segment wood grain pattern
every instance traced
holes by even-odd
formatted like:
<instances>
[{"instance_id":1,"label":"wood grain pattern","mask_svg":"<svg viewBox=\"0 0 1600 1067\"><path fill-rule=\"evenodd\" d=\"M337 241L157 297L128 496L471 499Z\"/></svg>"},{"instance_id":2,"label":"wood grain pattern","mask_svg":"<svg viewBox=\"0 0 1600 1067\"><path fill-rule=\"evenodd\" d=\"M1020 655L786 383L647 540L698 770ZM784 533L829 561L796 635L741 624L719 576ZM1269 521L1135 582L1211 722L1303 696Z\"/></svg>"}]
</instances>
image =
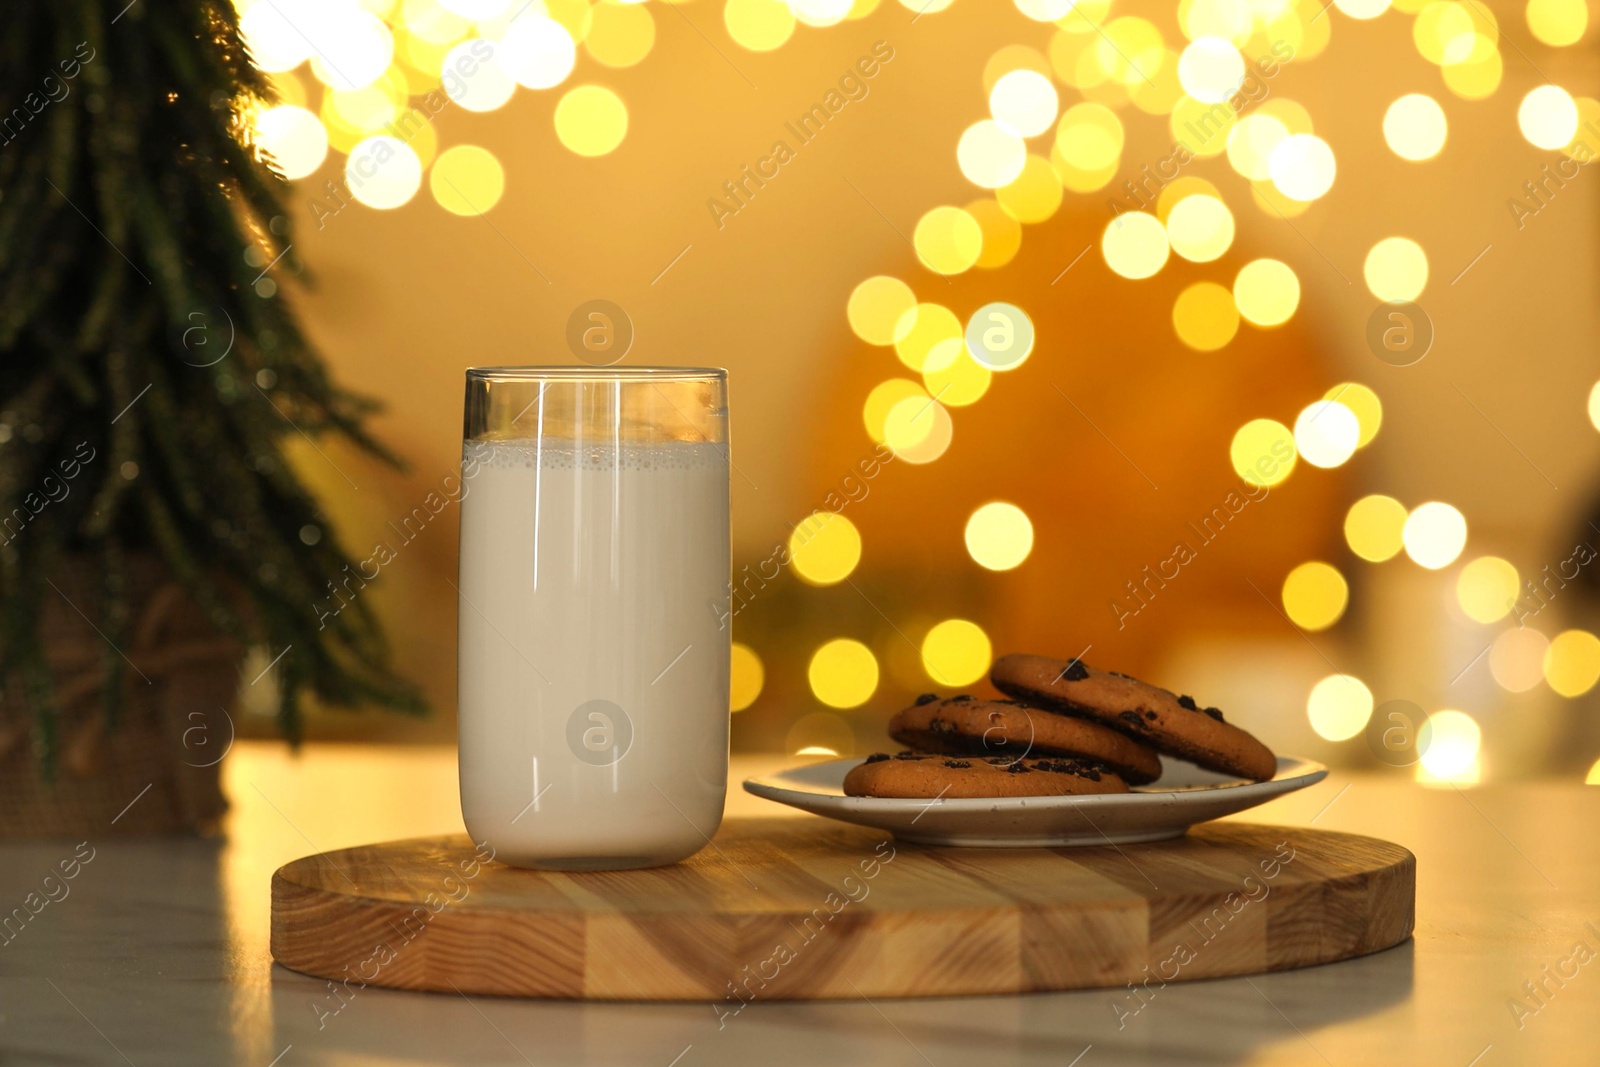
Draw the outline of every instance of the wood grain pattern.
<instances>
[{"instance_id":1,"label":"wood grain pattern","mask_svg":"<svg viewBox=\"0 0 1600 1067\"><path fill-rule=\"evenodd\" d=\"M1177 841L1103 848L993 850L919 847L896 842L877 831L819 819L736 819L725 822L712 847L676 866L634 871L563 873L526 871L479 859L466 836L407 840L315 855L284 865L273 878L271 951L288 968L350 985L560 998L725 1001L730 1011L750 1000L979 994L1116 986L1259 973L1350 958L1398 944L1413 930L1415 858L1402 847L1372 838L1306 829L1222 822L1203 825Z\"/></svg>"}]
</instances>

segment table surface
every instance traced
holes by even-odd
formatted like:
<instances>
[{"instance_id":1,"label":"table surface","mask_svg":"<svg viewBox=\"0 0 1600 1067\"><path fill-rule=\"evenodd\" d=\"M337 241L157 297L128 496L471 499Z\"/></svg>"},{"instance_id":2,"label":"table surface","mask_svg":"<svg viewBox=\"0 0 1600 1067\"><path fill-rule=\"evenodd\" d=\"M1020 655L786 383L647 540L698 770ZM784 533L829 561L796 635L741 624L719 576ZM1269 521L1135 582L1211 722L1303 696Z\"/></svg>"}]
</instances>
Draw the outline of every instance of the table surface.
<instances>
[{"instance_id":1,"label":"table surface","mask_svg":"<svg viewBox=\"0 0 1600 1067\"><path fill-rule=\"evenodd\" d=\"M281 863L308 853L379 840L460 831L453 748L312 747L295 758L279 745L240 742L224 763L226 788L235 805L221 840L105 839L0 845L0 913L22 904L73 853L92 858L0 950L0 1065L132 1064L376 1067L380 1065L593 1063L685 1067L716 1063L1043 1064L1107 1067L1113 1064L1432 1064L1459 1067L1597 1062L1600 1025L1600 788L1554 782L1426 789L1402 778L1341 775L1243 816L1247 819L1376 835L1403 844L1418 856L1417 934L1409 943L1363 959L1258 977L1171 984L1136 1002L1125 989L980 998L752 1004L724 1019L714 1005L543 1002L363 989L341 1003L322 982L273 965L268 949L270 876ZM729 816L787 814L788 809L731 791ZM732 781L774 768L781 758L736 758Z\"/></svg>"}]
</instances>

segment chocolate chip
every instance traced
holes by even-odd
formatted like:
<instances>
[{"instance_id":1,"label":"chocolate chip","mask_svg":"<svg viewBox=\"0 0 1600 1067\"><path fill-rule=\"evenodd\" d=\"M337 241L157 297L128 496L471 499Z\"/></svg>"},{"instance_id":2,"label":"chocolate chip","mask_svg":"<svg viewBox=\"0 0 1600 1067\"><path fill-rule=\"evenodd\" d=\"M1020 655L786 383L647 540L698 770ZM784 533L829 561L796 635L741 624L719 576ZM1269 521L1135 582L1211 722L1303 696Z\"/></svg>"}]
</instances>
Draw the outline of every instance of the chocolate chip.
<instances>
[{"instance_id":1,"label":"chocolate chip","mask_svg":"<svg viewBox=\"0 0 1600 1067\"><path fill-rule=\"evenodd\" d=\"M955 769L964 769L972 767L970 761L954 759L948 759L944 761L944 767Z\"/></svg>"},{"instance_id":2,"label":"chocolate chip","mask_svg":"<svg viewBox=\"0 0 1600 1067\"><path fill-rule=\"evenodd\" d=\"M1119 713L1119 718L1136 726L1143 726L1143 721L1140 715L1137 711L1128 710Z\"/></svg>"},{"instance_id":3,"label":"chocolate chip","mask_svg":"<svg viewBox=\"0 0 1600 1067\"><path fill-rule=\"evenodd\" d=\"M1146 710L1144 714L1145 720L1155 720L1157 717L1157 713L1152 710Z\"/></svg>"},{"instance_id":4,"label":"chocolate chip","mask_svg":"<svg viewBox=\"0 0 1600 1067\"><path fill-rule=\"evenodd\" d=\"M1017 760L1005 768L1008 773L1016 774L1031 773L1031 769L1021 760Z\"/></svg>"},{"instance_id":5,"label":"chocolate chip","mask_svg":"<svg viewBox=\"0 0 1600 1067\"><path fill-rule=\"evenodd\" d=\"M915 701L915 706L920 706L939 700L938 695L934 693L926 693L918 696Z\"/></svg>"},{"instance_id":6,"label":"chocolate chip","mask_svg":"<svg viewBox=\"0 0 1600 1067\"><path fill-rule=\"evenodd\" d=\"M927 727L930 732L937 733L951 733L955 732L956 727L946 720L935 716L930 719Z\"/></svg>"},{"instance_id":7,"label":"chocolate chip","mask_svg":"<svg viewBox=\"0 0 1600 1067\"><path fill-rule=\"evenodd\" d=\"M867 764L886 761L892 757L885 753L873 753L865 758L863 762Z\"/></svg>"},{"instance_id":8,"label":"chocolate chip","mask_svg":"<svg viewBox=\"0 0 1600 1067\"><path fill-rule=\"evenodd\" d=\"M1056 680L1076 681L1085 679L1089 677L1088 668L1079 660L1075 658L1068 662Z\"/></svg>"},{"instance_id":9,"label":"chocolate chip","mask_svg":"<svg viewBox=\"0 0 1600 1067\"><path fill-rule=\"evenodd\" d=\"M1186 694L1178 696L1178 701L1179 705L1189 710L1194 711L1200 710L1192 697Z\"/></svg>"},{"instance_id":10,"label":"chocolate chip","mask_svg":"<svg viewBox=\"0 0 1600 1067\"><path fill-rule=\"evenodd\" d=\"M960 694L950 698L950 703L959 703L970 702L975 698L968 694Z\"/></svg>"},{"instance_id":11,"label":"chocolate chip","mask_svg":"<svg viewBox=\"0 0 1600 1067\"><path fill-rule=\"evenodd\" d=\"M893 759L903 761L918 761L930 758L928 754L903 751L894 755Z\"/></svg>"},{"instance_id":12,"label":"chocolate chip","mask_svg":"<svg viewBox=\"0 0 1600 1067\"><path fill-rule=\"evenodd\" d=\"M1100 780L1100 771L1098 766L1087 761L1068 759L1042 759L1035 761L1036 769L1081 777L1094 781Z\"/></svg>"},{"instance_id":13,"label":"chocolate chip","mask_svg":"<svg viewBox=\"0 0 1600 1067\"><path fill-rule=\"evenodd\" d=\"M1205 714L1211 717L1218 722L1224 722L1223 713L1217 707L1208 707L1203 709Z\"/></svg>"}]
</instances>

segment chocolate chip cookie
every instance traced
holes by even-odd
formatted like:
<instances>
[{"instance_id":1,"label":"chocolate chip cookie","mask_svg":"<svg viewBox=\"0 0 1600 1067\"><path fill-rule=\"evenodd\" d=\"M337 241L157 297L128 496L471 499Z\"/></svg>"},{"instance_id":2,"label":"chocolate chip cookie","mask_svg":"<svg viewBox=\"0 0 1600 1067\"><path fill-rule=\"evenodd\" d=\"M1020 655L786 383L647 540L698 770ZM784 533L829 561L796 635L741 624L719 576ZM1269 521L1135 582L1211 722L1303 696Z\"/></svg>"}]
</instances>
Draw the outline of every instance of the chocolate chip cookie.
<instances>
[{"instance_id":1,"label":"chocolate chip cookie","mask_svg":"<svg viewBox=\"0 0 1600 1067\"><path fill-rule=\"evenodd\" d=\"M1127 784L1114 773L1090 761L1068 758L967 757L905 752L894 756L882 753L871 755L847 773L842 786L846 795L914 799L958 799L1056 796L1129 792Z\"/></svg>"},{"instance_id":2,"label":"chocolate chip cookie","mask_svg":"<svg viewBox=\"0 0 1600 1067\"><path fill-rule=\"evenodd\" d=\"M1074 756L1104 764L1131 785L1149 783L1160 776L1161 765L1155 750L1119 732L1081 718L1011 700L985 700L963 694L943 699L928 693L889 719L888 735L915 751L953 755L1026 757L1031 756Z\"/></svg>"},{"instance_id":3,"label":"chocolate chip cookie","mask_svg":"<svg viewBox=\"0 0 1600 1067\"><path fill-rule=\"evenodd\" d=\"M991 683L1009 696L1093 720L1144 742L1161 753L1188 760L1210 770L1259 781L1269 780L1277 773L1274 753L1249 733L1224 721L1222 713L1214 707L1201 707L1191 697L1181 696L1122 674L1094 669L1076 659L1062 660L1035 655L1013 654L998 658L991 668Z\"/></svg>"}]
</instances>

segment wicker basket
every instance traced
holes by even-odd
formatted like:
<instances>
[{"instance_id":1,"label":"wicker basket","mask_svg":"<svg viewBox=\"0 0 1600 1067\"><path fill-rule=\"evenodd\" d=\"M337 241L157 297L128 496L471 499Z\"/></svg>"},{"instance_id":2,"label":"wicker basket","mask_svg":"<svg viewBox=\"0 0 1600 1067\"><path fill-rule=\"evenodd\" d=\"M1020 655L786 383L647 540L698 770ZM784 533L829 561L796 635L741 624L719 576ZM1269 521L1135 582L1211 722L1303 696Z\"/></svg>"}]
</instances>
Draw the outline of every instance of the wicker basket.
<instances>
[{"instance_id":1,"label":"wicker basket","mask_svg":"<svg viewBox=\"0 0 1600 1067\"><path fill-rule=\"evenodd\" d=\"M228 805L220 789L219 766L233 738L232 709L239 686L240 646L218 634L163 567L153 560L141 560L133 567L129 587L134 623L120 651L129 663L124 675L124 698L117 724L108 725L102 700L104 657L109 644L90 620L98 614L99 590L93 566L65 568L54 576L39 622L60 705L56 736L61 757L53 777L48 779L32 745L33 709L20 685L11 684L0 703L0 838L75 837L213 832Z\"/></svg>"}]
</instances>

